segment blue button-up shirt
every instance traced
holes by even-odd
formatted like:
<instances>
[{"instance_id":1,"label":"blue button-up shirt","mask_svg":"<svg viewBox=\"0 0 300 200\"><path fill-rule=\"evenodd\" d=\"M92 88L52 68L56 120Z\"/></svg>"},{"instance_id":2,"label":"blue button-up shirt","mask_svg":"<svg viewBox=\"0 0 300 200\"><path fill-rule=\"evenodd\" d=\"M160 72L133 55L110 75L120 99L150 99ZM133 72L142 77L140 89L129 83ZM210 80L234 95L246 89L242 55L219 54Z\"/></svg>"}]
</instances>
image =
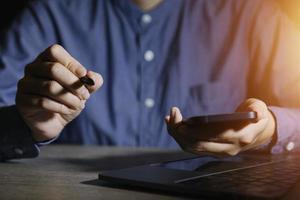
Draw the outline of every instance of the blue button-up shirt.
<instances>
[{"instance_id":1,"label":"blue button-up shirt","mask_svg":"<svg viewBox=\"0 0 300 200\"><path fill-rule=\"evenodd\" d=\"M51 44L58 43L87 68L101 74L104 79L104 86L88 100L85 110L64 129L56 142L60 143L136 146L153 146L167 148L177 147L176 143L167 133L164 121L164 117L172 106L178 106L185 117L208 114L233 112L238 105L247 98L252 97L261 99L269 105L277 121L277 143L273 148L273 152L281 152L297 143L300 127L298 123L300 116L298 109L300 105L300 57L294 52L300 52L299 37L288 20L281 13L279 9L268 1L226 0L165 0L155 8L148 12L143 12L130 0L50 0L46 1L34 1L22 14L1 38L0 55L0 104L4 106L13 105L16 92L17 81L22 77L25 65L34 60L36 56ZM2 116L2 121L10 122Z\"/></svg>"}]
</instances>

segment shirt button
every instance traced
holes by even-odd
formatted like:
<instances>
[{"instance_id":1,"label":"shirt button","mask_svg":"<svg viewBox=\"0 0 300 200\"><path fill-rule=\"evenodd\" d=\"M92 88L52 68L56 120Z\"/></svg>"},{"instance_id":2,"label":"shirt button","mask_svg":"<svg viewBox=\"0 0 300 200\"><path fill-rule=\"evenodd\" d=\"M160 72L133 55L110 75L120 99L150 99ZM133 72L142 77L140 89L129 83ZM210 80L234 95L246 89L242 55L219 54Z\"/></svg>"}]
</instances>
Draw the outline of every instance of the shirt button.
<instances>
[{"instance_id":1,"label":"shirt button","mask_svg":"<svg viewBox=\"0 0 300 200\"><path fill-rule=\"evenodd\" d=\"M149 50L147 50L144 55L144 59L149 62L153 60L154 59L154 55L153 51Z\"/></svg>"},{"instance_id":2,"label":"shirt button","mask_svg":"<svg viewBox=\"0 0 300 200\"><path fill-rule=\"evenodd\" d=\"M286 146L286 150L289 151L293 150L295 145L293 142L289 142Z\"/></svg>"},{"instance_id":3,"label":"shirt button","mask_svg":"<svg viewBox=\"0 0 300 200\"><path fill-rule=\"evenodd\" d=\"M155 103L153 99L151 98L147 98L145 101L145 106L148 108L152 108L153 107Z\"/></svg>"},{"instance_id":4,"label":"shirt button","mask_svg":"<svg viewBox=\"0 0 300 200\"><path fill-rule=\"evenodd\" d=\"M143 17L141 19L144 24L148 24L151 23L152 19L152 18L149 14L145 14L141 16Z\"/></svg>"},{"instance_id":5,"label":"shirt button","mask_svg":"<svg viewBox=\"0 0 300 200\"><path fill-rule=\"evenodd\" d=\"M23 151L21 148L14 148L14 152L18 155L23 155L24 152Z\"/></svg>"}]
</instances>

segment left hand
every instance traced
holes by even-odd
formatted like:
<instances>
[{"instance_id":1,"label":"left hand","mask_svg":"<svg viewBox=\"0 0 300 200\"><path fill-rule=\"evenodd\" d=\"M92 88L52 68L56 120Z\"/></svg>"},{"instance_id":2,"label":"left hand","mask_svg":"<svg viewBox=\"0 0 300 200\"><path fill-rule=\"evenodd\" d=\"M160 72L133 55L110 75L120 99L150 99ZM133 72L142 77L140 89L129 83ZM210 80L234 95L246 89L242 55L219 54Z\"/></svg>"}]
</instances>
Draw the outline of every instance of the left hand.
<instances>
[{"instance_id":1,"label":"left hand","mask_svg":"<svg viewBox=\"0 0 300 200\"><path fill-rule=\"evenodd\" d=\"M175 107L172 108L169 116L166 116L165 121L166 121L169 133L177 142L182 148L182 149L195 154L205 152L217 154L235 155L243 151L255 148L270 141L275 133L275 120L272 114L268 109L267 105L262 101L257 99L251 98L242 103L236 110L237 112L250 111L254 111L258 113L257 121L254 123L241 124L237 127L228 126L224 127L217 127L213 126L199 127L195 128L183 123L182 124L183 118L179 109Z\"/></svg>"}]
</instances>

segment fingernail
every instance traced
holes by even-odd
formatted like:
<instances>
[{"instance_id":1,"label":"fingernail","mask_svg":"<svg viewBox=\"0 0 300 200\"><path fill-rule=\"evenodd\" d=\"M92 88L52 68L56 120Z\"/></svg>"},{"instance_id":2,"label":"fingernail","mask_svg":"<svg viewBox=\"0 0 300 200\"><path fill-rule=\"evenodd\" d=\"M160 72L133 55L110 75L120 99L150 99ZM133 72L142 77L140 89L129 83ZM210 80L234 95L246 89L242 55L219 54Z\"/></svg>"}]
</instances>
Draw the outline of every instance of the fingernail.
<instances>
[{"instance_id":1,"label":"fingernail","mask_svg":"<svg viewBox=\"0 0 300 200\"><path fill-rule=\"evenodd\" d=\"M83 110L85 108L85 104L86 103L82 102L81 107Z\"/></svg>"},{"instance_id":2,"label":"fingernail","mask_svg":"<svg viewBox=\"0 0 300 200\"><path fill-rule=\"evenodd\" d=\"M87 71L84 67L79 64L77 65L79 65L76 70L76 73L78 77L82 77L86 75L87 73Z\"/></svg>"},{"instance_id":3,"label":"fingernail","mask_svg":"<svg viewBox=\"0 0 300 200\"><path fill-rule=\"evenodd\" d=\"M83 92L83 97L84 99L88 99L90 96L90 94L88 90L86 89L84 89Z\"/></svg>"},{"instance_id":4,"label":"fingernail","mask_svg":"<svg viewBox=\"0 0 300 200\"><path fill-rule=\"evenodd\" d=\"M176 109L173 107L171 111L172 118L175 118L176 114Z\"/></svg>"}]
</instances>

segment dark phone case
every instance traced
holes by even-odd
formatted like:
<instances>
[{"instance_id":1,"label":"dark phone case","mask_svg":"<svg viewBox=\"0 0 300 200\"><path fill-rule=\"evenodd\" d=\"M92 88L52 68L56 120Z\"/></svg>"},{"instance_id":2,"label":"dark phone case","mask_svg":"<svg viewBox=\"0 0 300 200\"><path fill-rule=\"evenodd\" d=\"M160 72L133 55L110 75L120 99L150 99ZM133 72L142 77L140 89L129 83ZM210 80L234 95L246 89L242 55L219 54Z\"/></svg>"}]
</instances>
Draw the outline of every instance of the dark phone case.
<instances>
[{"instance_id":1,"label":"dark phone case","mask_svg":"<svg viewBox=\"0 0 300 200\"><path fill-rule=\"evenodd\" d=\"M238 122L255 122L257 118L257 113L252 111L250 112L241 112L226 114L215 115L199 116L191 117L184 121L185 124L192 125L200 125L212 123L219 123Z\"/></svg>"}]
</instances>

